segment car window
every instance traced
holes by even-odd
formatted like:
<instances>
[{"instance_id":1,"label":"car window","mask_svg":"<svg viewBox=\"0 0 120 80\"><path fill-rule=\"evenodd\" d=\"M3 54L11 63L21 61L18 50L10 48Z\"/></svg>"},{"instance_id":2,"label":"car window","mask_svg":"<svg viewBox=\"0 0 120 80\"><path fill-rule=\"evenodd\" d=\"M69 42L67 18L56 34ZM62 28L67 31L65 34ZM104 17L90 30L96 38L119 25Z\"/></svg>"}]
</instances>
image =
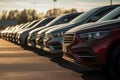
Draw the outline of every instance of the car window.
<instances>
[{"instance_id":1,"label":"car window","mask_svg":"<svg viewBox=\"0 0 120 80\"><path fill-rule=\"evenodd\" d=\"M63 17L63 15L59 16L54 19L45 26L51 26L55 24L56 22L57 21Z\"/></svg>"},{"instance_id":2,"label":"car window","mask_svg":"<svg viewBox=\"0 0 120 80\"><path fill-rule=\"evenodd\" d=\"M76 18L71 21L70 23L76 23L84 21L84 20L90 16L97 10L99 9L97 8L93 8L95 9L92 9L82 14Z\"/></svg>"},{"instance_id":3,"label":"car window","mask_svg":"<svg viewBox=\"0 0 120 80\"><path fill-rule=\"evenodd\" d=\"M120 14L118 15L117 15L111 19L115 19L120 18Z\"/></svg>"},{"instance_id":4,"label":"car window","mask_svg":"<svg viewBox=\"0 0 120 80\"><path fill-rule=\"evenodd\" d=\"M76 17L78 16L76 15L77 16L73 15L75 16L70 15L72 16L66 16L66 18L60 20L55 24L67 23L69 22Z\"/></svg>"},{"instance_id":5,"label":"car window","mask_svg":"<svg viewBox=\"0 0 120 80\"><path fill-rule=\"evenodd\" d=\"M120 17L120 7L118 7L116 8L106 15L100 19L98 20L101 21L113 19L117 19L116 18Z\"/></svg>"},{"instance_id":6,"label":"car window","mask_svg":"<svg viewBox=\"0 0 120 80\"><path fill-rule=\"evenodd\" d=\"M51 26L63 23L66 23L72 20L74 16L75 19L76 15L72 14L69 15L63 15L59 16L46 25L47 26ZM71 17L71 18L70 19L70 17Z\"/></svg>"},{"instance_id":7,"label":"car window","mask_svg":"<svg viewBox=\"0 0 120 80\"><path fill-rule=\"evenodd\" d=\"M55 18L48 18L50 19L46 19L42 21L39 25L40 26L44 26L48 24L48 23L54 19Z\"/></svg>"},{"instance_id":8,"label":"car window","mask_svg":"<svg viewBox=\"0 0 120 80\"><path fill-rule=\"evenodd\" d=\"M91 16L93 17L86 22L94 22L98 20L109 12L114 8L105 8L99 11L93 16Z\"/></svg>"}]
</instances>

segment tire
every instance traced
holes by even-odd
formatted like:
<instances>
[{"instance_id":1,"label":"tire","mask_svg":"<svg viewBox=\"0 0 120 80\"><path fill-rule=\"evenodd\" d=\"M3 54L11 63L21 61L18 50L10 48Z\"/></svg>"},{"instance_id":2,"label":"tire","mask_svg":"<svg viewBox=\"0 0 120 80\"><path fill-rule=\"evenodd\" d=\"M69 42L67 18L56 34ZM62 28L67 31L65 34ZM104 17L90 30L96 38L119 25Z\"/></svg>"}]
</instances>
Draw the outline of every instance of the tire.
<instances>
[{"instance_id":1,"label":"tire","mask_svg":"<svg viewBox=\"0 0 120 80\"><path fill-rule=\"evenodd\" d=\"M112 52L112 54L110 58L109 57L108 68L107 67L108 70L108 74L115 80L120 80L120 76L119 78L120 74L120 44L117 46L116 47Z\"/></svg>"}]
</instances>

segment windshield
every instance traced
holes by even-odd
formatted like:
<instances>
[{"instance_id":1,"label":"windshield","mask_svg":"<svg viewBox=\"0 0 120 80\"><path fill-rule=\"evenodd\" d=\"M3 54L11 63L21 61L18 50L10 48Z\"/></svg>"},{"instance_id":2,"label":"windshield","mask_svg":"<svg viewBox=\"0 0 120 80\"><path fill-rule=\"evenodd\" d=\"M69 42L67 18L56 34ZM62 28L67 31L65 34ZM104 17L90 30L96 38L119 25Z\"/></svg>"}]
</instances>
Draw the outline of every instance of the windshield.
<instances>
[{"instance_id":1,"label":"windshield","mask_svg":"<svg viewBox=\"0 0 120 80\"><path fill-rule=\"evenodd\" d=\"M116 19L120 17L120 7L116 8L106 15L99 20L98 21L110 20L111 19Z\"/></svg>"},{"instance_id":2,"label":"windshield","mask_svg":"<svg viewBox=\"0 0 120 80\"><path fill-rule=\"evenodd\" d=\"M97 8L93 8L95 9L92 9L82 14L76 18L71 21L70 23L76 23L81 22L88 18L90 16L97 10L99 9Z\"/></svg>"},{"instance_id":3,"label":"windshield","mask_svg":"<svg viewBox=\"0 0 120 80\"><path fill-rule=\"evenodd\" d=\"M59 22L57 21L63 17L64 16L60 16L54 19L45 26L52 26L53 25L57 22Z\"/></svg>"}]
</instances>

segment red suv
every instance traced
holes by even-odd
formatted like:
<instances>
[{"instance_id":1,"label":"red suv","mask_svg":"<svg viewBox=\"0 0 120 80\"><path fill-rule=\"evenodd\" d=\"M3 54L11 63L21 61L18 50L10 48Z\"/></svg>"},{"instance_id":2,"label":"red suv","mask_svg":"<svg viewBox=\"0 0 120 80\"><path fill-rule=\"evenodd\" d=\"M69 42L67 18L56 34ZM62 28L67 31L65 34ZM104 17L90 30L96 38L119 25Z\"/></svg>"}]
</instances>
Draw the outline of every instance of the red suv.
<instances>
[{"instance_id":1,"label":"red suv","mask_svg":"<svg viewBox=\"0 0 120 80\"><path fill-rule=\"evenodd\" d=\"M91 67L101 66L99 67L106 65L109 72L112 72L112 76L114 73L114 76L119 76L120 74L120 18L118 19L116 19L102 22L90 23L79 26L72 29L66 32L64 36L63 51L66 54L63 57L64 59L66 55L73 58L74 59L76 63L85 65L86 66L93 66Z\"/></svg>"}]
</instances>

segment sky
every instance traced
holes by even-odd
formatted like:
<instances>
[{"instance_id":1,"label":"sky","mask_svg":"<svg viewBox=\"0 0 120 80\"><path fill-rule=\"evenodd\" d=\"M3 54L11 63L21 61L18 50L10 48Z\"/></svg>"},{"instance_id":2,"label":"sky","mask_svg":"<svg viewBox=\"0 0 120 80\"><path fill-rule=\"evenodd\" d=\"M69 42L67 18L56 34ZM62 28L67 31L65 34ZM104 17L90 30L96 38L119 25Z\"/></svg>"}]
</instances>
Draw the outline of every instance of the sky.
<instances>
[{"instance_id":1,"label":"sky","mask_svg":"<svg viewBox=\"0 0 120 80\"><path fill-rule=\"evenodd\" d=\"M92 8L101 6L108 5L110 4L110 0L58 0L55 2L52 0L0 0L0 11L5 10L13 10L18 9L16 10L30 9L34 9L38 12L46 12L46 11L55 7L55 8L59 8L68 9L75 8L79 11L86 11ZM112 0L113 2L113 4L120 4L120 0Z\"/></svg>"}]
</instances>

